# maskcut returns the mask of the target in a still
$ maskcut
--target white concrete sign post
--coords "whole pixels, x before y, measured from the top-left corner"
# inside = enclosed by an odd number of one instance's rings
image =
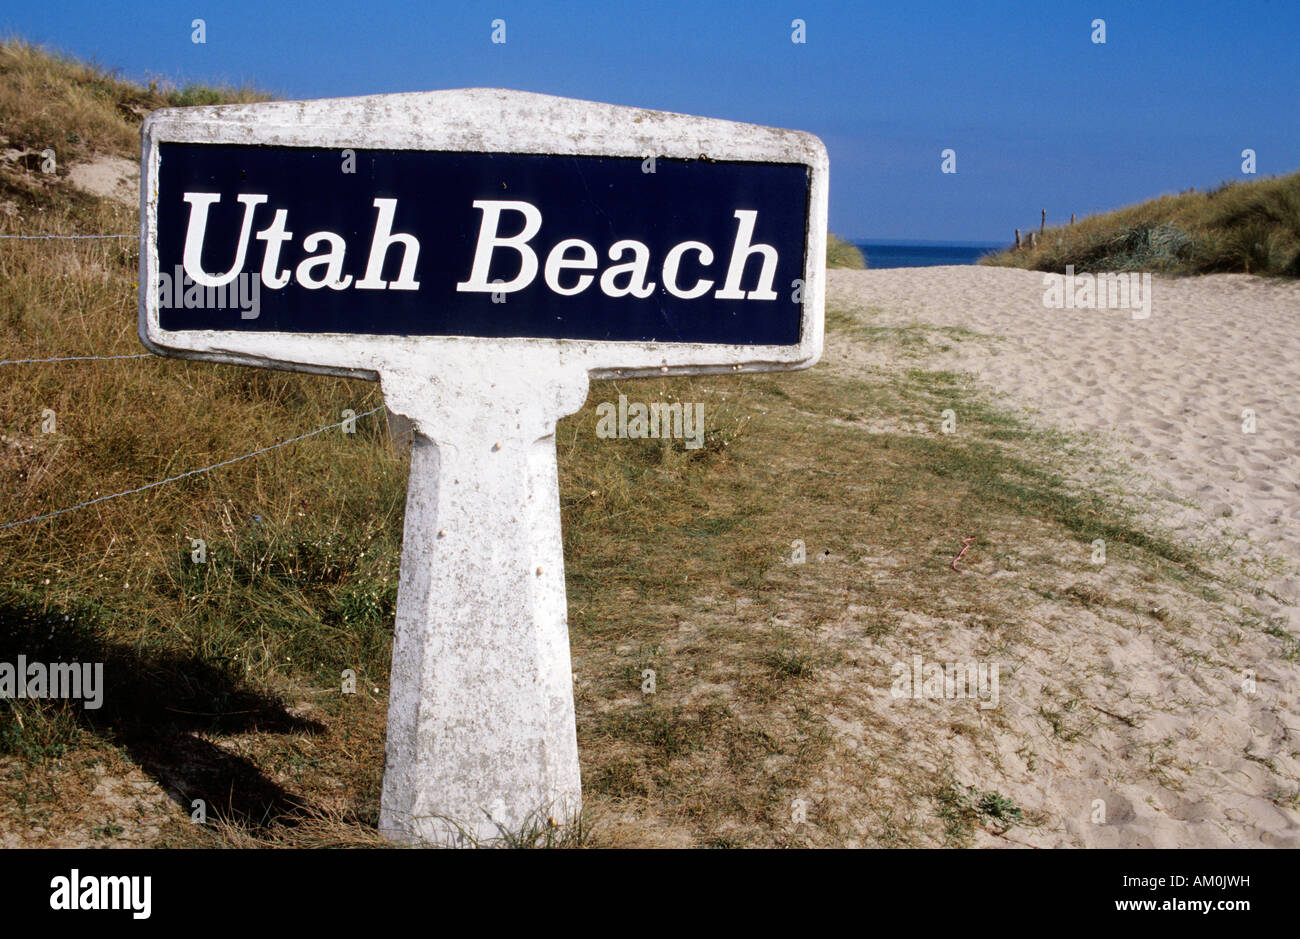
[[[140,335],[159,355],[377,379],[389,408],[414,423],[393,655],[380,827],[392,839],[450,845],[488,842],[531,825],[572,822],[580,808],[580,781],[566,612],[555,440],[556,422],[582,407],[591,378],[800,369],[821,355],[828,163],[822,142],[806,133],[510,91],[477,89],[343,99],[170,109],[149,116],[142,140]]]

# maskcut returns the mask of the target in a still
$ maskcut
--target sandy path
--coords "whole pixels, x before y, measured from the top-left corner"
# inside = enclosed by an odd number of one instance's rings
[[[826,358],[832,367],[941,368],[973,373],[983,386],[1058,428],[1093,433],[1154,484],[1158,519],[1188,536],[1227,546],[1226,556],[1266,583],[1276,596],[1245,593],[1229,601],[1233,616],[1185,592],[1168,595],[1187,627],[1164,635],[1056,603],[1025,604],[1022,619],[1028,640],[1016,651],[1015,685],[1007,692],[995,766],[987,749],[934,729],[934,768],[948,762],[963,780],[977,780],[1046,815],[1050,822],[1017,836],[1036,846],[1159,847],[1300,846],[1295,794],[1300,772],[1300,678],[1275,635],[1240,625],[1247,607],[1300,632],[1300,285],[1231,274],[1191,279],[1154,278],[1151,317],[1135,320],[1129,310],[1056,309],[1045,306],[1042,273],[973,266],[829,272],[829,307],[852,311],[868,327],[961,327],[930,335],[923,352],[901,341],[828,341]],[[1042,727],[1037,713],[1048,687],[1070,687],[1103,721],[1076,744],[1063,744]],[[952,624],[910,622],[905,643],[932,656],[957,655]],[[894,735],[924,725],[918,709],[901,707]],[[1022,745],[1043,754],[1036,767],[1018,762]],[[1111,813],[1103,825],[1087,815],[1100,798]],[[1256,411],[1256,433],[1243,433],[1242,410]],[[1097,576],[1099,589],[1121,590],[1112,572]],[[1242,675],[1258,675],[1261,691],[1244,691]],[[1108,711],[1138,716],[1131,728],[1114,721]],[[914,744],[907,761],[926,759]]]
[[[1044,306],[1044,274],[1014,269],[971,266],[828,272],[830,300],[853,309],[880,308],[867,319],[870,324],[956,326],[1001,338],[998,342],[958,342],[933,365],[976,374],[983,382],[1062,427],[1103,434],[1143,472],[1197,505],[1188,509],[1170,501],[1164,522],[1192,537],[1250,541],[1235,548],[1246,557],[1278,557],[1291,569],[1270,578],[1269,587],[1286,600],[1300,600],[1300,556],[1300,283],[1275,282],[1246,275],[1218,275],[1190,278],[1154,277],[1150,318],[1136,319],[1126,310],[1057,309]],[[1275,606],[1266,612],[1287,612],[1293,627],[1300,627],[1300,607]],[[1255,433],[1243,433],[1243,409],[1255,410]]]

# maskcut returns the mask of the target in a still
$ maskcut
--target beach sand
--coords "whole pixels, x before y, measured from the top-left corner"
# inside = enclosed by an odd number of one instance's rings
[[[1127,311],[1045,308],[1043,273],[1006,268],[967,266],[828,272],[831,299],[855,309],[879,308],[868,320],[873,326],[920,324],[967,329],[999,339],[996,343],[960,342],[933,365],[974,374],[988,386],[1063,428],[1099,434],[1117,445],[1134,466],[1197,505],[1170,505],[1161,521],[1187,537],[1233,542],[1242,556],[1300,562],[1300,282],[1276,282],[1247,275],[1216,275],[1193,278],[1154,277],[1150,318],[1136,319]],[[1270,588],[1290,601],[1300,599],[1300,582],[1293,572],[1270,579]],[[1244,409],[1255,411],[1255,433],[1243,433]],[[1288,608],[1292,625],[1300,627],[1300,609]]]
[[[1046,308],[1044,274],[1016,269],[969,266],[828,272],[828,304],[873,327],[928,326],[947,330],[927,351],[923,366],[971,373],[983,388],[1033,415],[1036,423],[1093,435],[1151,483],[1153,520],[1215,551],[1223,565],[1262,587],[1234,597],[1240,616],[1300,634],[1300,284],[1239,275],[1153,279],[1150,318],[1135,320],[1130,311]],[[1028,738],[1038,732],[1030,715],[1010,715],[1001,791],[1045,812],[1052,822],[1023,839],[1037,846],[1167,847],[1300,846],[1300,695],[1300,670],[1269,636],[1188,607],[1179,611],[1195,626],[1168,647],[1150,630],[1134,636],[1081,610],[1073,620],[1044,612],[1019,675],[1023,687],[1080,674],[1109,700],[1146,703],[1140,728],[1123,727],[1034,767],[1013,770],[1018,731]],[[830,334],[824,359],[831,368],[908,368],[895,343],[839,342]],[[1139,769],[1141,749],[1174,754],[1165,786]],[[957,750],[946,754],[976,777],[988,755]],[[1107,824],[1089,824],[1086,807],[1099,797],[1107,803]],[[1255,433],[1243,432],[1243,409],[1255,411]],[[1245,674],[1259,677],[1258,693],[1242,692]]]

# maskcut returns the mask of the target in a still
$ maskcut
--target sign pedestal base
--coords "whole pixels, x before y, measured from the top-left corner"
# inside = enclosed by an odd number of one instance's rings
[[[389,408],[412,419],[414,429],[393,650],[380,830],[388,839],[451,846],[489,843],[532,827],[572,822],[580,810],[580,783],[568,634],[555,439],[556,420],[581,408],[589,387],[586,369],[571,367],[549,350],[468,350],[452,374],[384,373],[382,380]]]

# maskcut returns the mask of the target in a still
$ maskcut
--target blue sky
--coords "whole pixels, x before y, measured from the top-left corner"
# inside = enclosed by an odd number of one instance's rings
[[[869,4],[810,0],[580,2],[351,2],[276,3],[269,0],[189,0],[185,3],[96,1],[13,4],[0,12],[0,30],[98,62],[131,78],[254,84],[279,96],[301,98],[478,86],[505,87],[801,129],[820,135],[831,153],[831,230],[856,238],[1005,241],[1015,228],[1035,225],[1043,207],[1055,221],[1241,175],[1241,150],[1255,149],[1261,176],[1300,169],[1300,4],[1292,0],[1203,3],[1026,2]],[[500,17],[508,24],[505,45],[490,43],[491,22]],[[957,174],[939,172],[944,148],[957,150]],[[190,42],[190,21],[205,18],[207,44]],[[791,21],[806,20],[807,43],[791,43]],[[1093,44],[1091,22],[1106,20],[1106,44]]]

